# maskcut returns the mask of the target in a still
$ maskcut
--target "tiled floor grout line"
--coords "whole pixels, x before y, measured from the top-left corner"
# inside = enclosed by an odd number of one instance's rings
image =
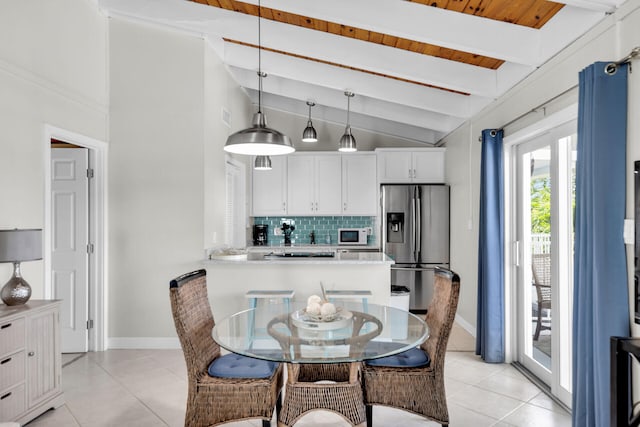
[[[101,364],[96,360],[93,360],[93,363],[99,367],[111,378],[131,396],[137,401],[150,411],[163,425],[169,427],[169,424],[165,420],[143,401],[134,393],[120,380],[109,371],[106,367]],[[149,356],[142,356],[139,358],[145,358],[154,359]],[[173,375],[175,375],[170,371],[163,367],[162,369],[166,370]]]

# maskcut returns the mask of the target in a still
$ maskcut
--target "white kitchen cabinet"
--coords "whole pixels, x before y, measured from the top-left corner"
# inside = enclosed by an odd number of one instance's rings
[[[362,215],[373,216],[377,215],[377,203],[378,199],[377,195],[376,168],[377,158],[374,153],[354,153],[342,155],[342,215]]]
[[[288,183],[287,187],[288,215],[341,215],[341,186],[342,180],[341,159],[339,154],[312,154],[302,153],[288,156],[287,162],[288,168]]]
[[[15,421],[21,424],[28,422],[51,408],[56,408],[64,404],[64,400],[61,385],[61,357],[59,319],[59,310],[60,302],[55,300],[30,300],[27,304],[19,306],[0,305],[0,421]]]
[[[287,156],[271,156],[272,170],[256,170],[252,168],[252,212],[253,216],[275,216],[287,214]]]
[[[378,179],[379,183],[445,183],[445,148],[426,148],[424,149],[377,149],[376,153],[378,161]]]

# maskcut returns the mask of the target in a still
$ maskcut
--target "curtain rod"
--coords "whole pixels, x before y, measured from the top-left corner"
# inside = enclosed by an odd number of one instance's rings
[[[628,55],[618,61],[610,63],[605,66],[605,73],[610,74],[615,74],[618,66],[629,62],[640,54],[640,46],[636,46],[638,47],[633,48]]]
[[[495,136],[499,130],[503,130],[508,126],[514,123],[529,114],[535,112],[539,109],[559,98],[578,87],[577,84],[559,94],[549,99],[528,111],[520,115],[498,128],[491,131],[491,136]],[[639,56],[640,56],[640,45],[631,50],[629,54],[623,58],[615,62],[608,63],[605,67],[605,73],[611,75],[616,74],[618,66],[629,62]],[[479,136],[478,140],[482,142],[482,136]]]

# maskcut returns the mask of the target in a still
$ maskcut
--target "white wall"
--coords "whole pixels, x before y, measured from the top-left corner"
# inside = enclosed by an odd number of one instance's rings
[[[44,2],[36,0],[0,1],[0,139],[0,228],[42,228],[44,223],[44,163],[46,146],[43,137],[46,124],[104,141],[107,139],[106,44],[106,20],[89,1],[61,0],[54,2]],[[42,261],[23,263],[23,275],[33,287],[32,299],[43,298],[44,270]],[[11,265],[0,263],[0,283],[4,283],[11,275]]]
[[[579,71],[596,61],[614,61],[626,56],[633,47],[640,45],[640,0],[631,0],[591,31],[555,57],[529,77],[486,108],[466,125],[458,129],[445,139],[447,150],[447,180],[451,185],[452,216],[451,221],[451,268],[461,275],[461,295],[457,314],[474,328],[476,324],[477,282],[477,244],[468,244],[468,242],[477,242],[479,194],[480,156],[481,145],[477,140],[483,128],[498,128],[577,84]],[[640,159],[640,125],[636,119],[640,108],[640,73],[636,72],[629,74],[629,103],[628,156],[627,217],[633,218],[633,160]],[[546,115],[550,114],[577,100],[576,92],[573,91],[547,106]],[[505,129],[505,136],[543,117],[544,111],[524,118]],[[629,248],[629,278],[630,294],[633,289],[633,259]],[[640,67],[640,61],[636,60],[633,66],[634,71]],[[634,326],[635,336],[640,331]]]
[[[203,146],[204,70],[203,40],[113,18],[109,22],[110,129],[109,212],[109,345],[126,345],[129,337],[161,337],[175,334],[168,296],[170,279],[199,267],[198,260],[203,257],[204,173]]]
[[[204,108],[204,202],[205,206],[204,219],[204,247],[209,248],[224,244],[225,236],[225,202],[226,198],[225,185],[225,157],[223,149],[228,136],[232,133],[249,126],[253,109],[250,104],[249,98],[231,77],[221,60],[205,42],[203,51],[205,63],[204,82],[205,103]],[[230,115],[230,126],[226,125],[222,119],[223,109]],[[236,159],[246,163],[249,159],[244,156],[236,156]]]

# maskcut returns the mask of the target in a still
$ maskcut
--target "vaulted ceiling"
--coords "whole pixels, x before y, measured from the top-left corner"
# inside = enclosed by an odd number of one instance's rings
[[[355,135],[362,129],[429,145],[436,143],[595,25],[626,0],[568,0],[561,2],[532,0],[261,0],[260,41],[258,37],[259,0],[98,0],[100,7],[108,14],[183,30],[205,37],[224,62],[236,80],[257,104],[258,84],[258,46],[261,45],[261,69],[269,75],[263,82],[262,106],[306,117],[308,100],[315,102],[312,112],[313,119],[345,124],[347,102],[344,91],[356,93],[351,102],[351,124]]]

